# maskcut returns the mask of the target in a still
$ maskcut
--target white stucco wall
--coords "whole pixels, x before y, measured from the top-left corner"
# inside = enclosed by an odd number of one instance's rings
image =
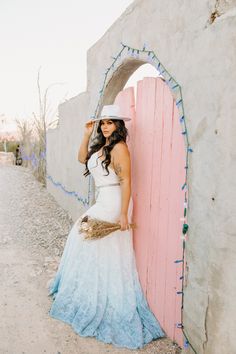
[[[50,129],[47,134],[47,174],[52,177],[55,183],[59,183],[63,185],[67,191],[73,191],[79,193],[77,194],[86,200],[88,192],[87,190],[88,178],[83,177],[84,167],[77,159],[78,150],[83,134],[82,126],[87,119],[88,94],[83,93],[69,100],[69,101],[59,106],[59,123],[57,129]],[[47,188],[63,208],[67,210],[75,221],[87,206],[78,201],[75,197],[66,193],[58,186],[56,187],[48,178],[47,183]]]
[[[236,1],[190,0],[186,1],[180,0],[173,1],[157,0],[136,0],[88,52],[88,76],[87,91],[75,97],[59,106],[60,123],[57,129],[48,132],[47,141],[47,160],[48,174],[71,190],[87,197],[88,178],[82,176],[84,166],[77,161],[77,154],[82,135],[85,121],[93,114],[96,107],[104,71],[111,63],[111,57],[119,51],[121,41],[135,48],[142,48],[144,43],[155,52],[161,62],[181,86],[184,102],[185,114],[190,142],[194,152],[190,155],[189,175],[189,204],[188,217],[189,229],[186,253],[188,269],[188,279],[184,297],[184,326],[191,342],[198,353],[217,354],[236,354],[236,344],[234,338],[236,332],[235,309],[235,294],[236,287],[234,279],[236,272],[235,258],[236,242],[236,170],[235,161],[236,121],[235,117],[236,105],[235,101],[236,63]],[[68,195],[48,181],[47,187],[61,205],[76,219],[85,208],[72,196]],[[119,84],[119,76],[110,89],[116,90],[115,85]],[[212,24],[210,18],[216,18]],[[189,348],[186,352],[192,352]]]

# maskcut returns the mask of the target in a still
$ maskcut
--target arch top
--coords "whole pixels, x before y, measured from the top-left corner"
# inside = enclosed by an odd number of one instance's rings
[[[100,94],[95,111],[93,116],[96,117],[101,111],[103,105],[113,103],[117,94],[122,90],[130,77],[139,67],[145,64],[150,64],[159,72],[160,76],[166,83],[169,87],[176,101],[180,103],[182,98],[181,89],[179,85],[162,64],[159,60],[154,51],[146,49],[145,46],[141,49],[133,48],[121,42],[122,47],[116,56],[112,56],[113,61],[106,71],[102,87],[99,92]],[[180,116],[183,116],[182,112],[180,112]],[[179,107],[179,111],[182,106]]]
[[[112,104],[114,102],[115,98],[119,92],[123,89],[126,83],[132,74],[141,66],[148,63],[145,61],[133,58],[125,58],[112,74],[110,78],[107,81],[104,91],[102,99],[102,105],[108,104]]]

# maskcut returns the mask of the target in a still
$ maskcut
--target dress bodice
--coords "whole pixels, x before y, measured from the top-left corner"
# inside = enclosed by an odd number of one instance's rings
[[[98,151],[94,153],[93,153],[88,161],[88,168],[95,181],[95,185],[98,186],[104,185],[112,183],[118,183],[119,179],[114,170],[108,166],[109,174],[108,176],[105,168],[102,164],[102,162],[99,156],[99,152]]]

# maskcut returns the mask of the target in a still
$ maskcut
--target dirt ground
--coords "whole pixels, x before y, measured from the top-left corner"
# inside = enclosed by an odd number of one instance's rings
[[[159,339],[147,345],[144,349],[136,350],[131,350],[115,347],[109,344],[105,344],[91,337],[84,338],[77,335],[69,325],[52,318],[48,314],[52,300],[48,295],[47,286],[55,274],[66,239],[72,225],[72,220],[64,210],[57,204],[52,196],[37,182],[28,169],[18,166],[0,165],[0,300],[0,354],[101,354],[110,353],[114,354],[143,353],[155,354],[159,353],[172,354],[180,354],[180,349],[168,339]]]

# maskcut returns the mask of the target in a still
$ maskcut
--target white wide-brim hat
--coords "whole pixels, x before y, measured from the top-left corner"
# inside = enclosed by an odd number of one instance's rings
[[[96,118],[92,119],[94,121],[98,121],[102,119],[117,119],[127,121],[131,120],[131,118],[129,117],[122,116],[120,111],[120,107],[118,105],[114,105],[115,104],[111,105],[104,105],[100,115]]]

